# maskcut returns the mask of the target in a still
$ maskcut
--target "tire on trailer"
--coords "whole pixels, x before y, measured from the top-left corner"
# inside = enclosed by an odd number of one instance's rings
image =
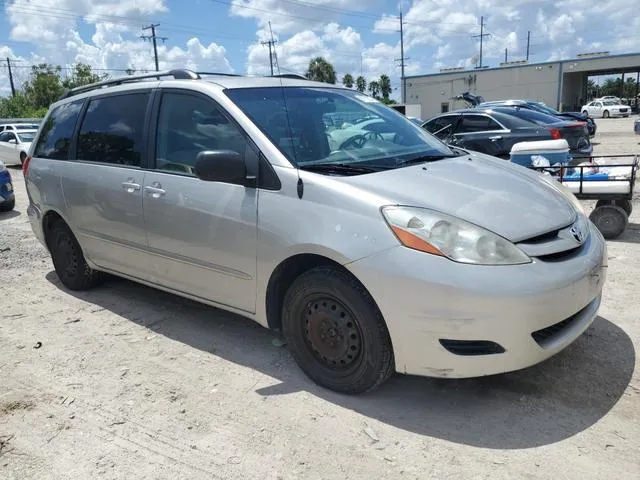
[[[356,394],[375,389],[391,376],[394,371],[394,357],[390,337],[384,320],[372,297],[357,280],[346,272],[330,267],[318,267],[303,273],[292,283],[284,298],[282,323],[283,333],[293,357],[306,375],[321,386],[341,393]]]
[[[633,209],[631,201],[626,199],[620,199],[618,200],[598,200],[596,204],[595,208],[605,205],[615,205],[623,209],[627,213],[627,217],[631,215]]]
[[[15,198],[11,199],[13,200],[7,201],[6,201],[0,204],[0,212],[7,212],[13,210],[15,207]]]
[[[620,236],[626,229],[628,225],[628,216],[624,209],[616,205],[609,204],[598,207],[590,214],[590,219],[606,239],[614,239]]]
[[[86,261],[80,245],[68,226],[63,221],[59,220],[52,225],[47,237],[47,241],[56,273],[63,285],[70,290],[87,290],[99,284],[104,279],[104,274],[89,267]]]

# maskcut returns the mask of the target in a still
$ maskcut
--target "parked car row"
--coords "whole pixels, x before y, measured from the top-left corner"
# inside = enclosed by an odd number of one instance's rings
[[[569,145],[571,155],[586,156],[592,153],[593,148],[590,142],[588,130],[585,122],[564,120],[529,108],[517,105],[505,106],[481,106],[450,112],[436,116],[423,124],[423,128],[446,143],[501,158],[508,158],[513,145],[520,142],[559,139],[565,139]]]

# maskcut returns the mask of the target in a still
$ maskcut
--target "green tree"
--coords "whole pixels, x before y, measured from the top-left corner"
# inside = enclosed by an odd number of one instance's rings
[[[105,74],[99,75],[93,72],[91,66],[80,63],[75,65],[73,72],[61,83],[64,89],[69,89],[94,83],[107,79],[109,75]]]
[[[358,76],[356,80],[356,87],[358,92],[363,93],[366,91],[367,85],[366,79],[362,76]]]
[[[352,88],[354,84],[354,80],[352,75],[348,73],[343,76],[342,81],[343,85],[348,88]]]
[[[320,82],[335,84],[336,82],[336,73],[334,67],[322,57],[316,57],[310,61],[306,75],[305,75],[308,79]]]
[[[0,99],[0,118],[42,118],[46,113],[48,108],[37,108],[32,105],[28,97],[22,92],[16,92],[15,96],[3,98]]]
[[[368,89],[370,93],[371,93],[374,98],[377,98],[380,92],[380,84],[376,81],[370,81]]]
[[[379,87],[381,95],[384,100],[388,101],[392,90],[390,78],[386,75],[384,75],[384,74],[380,76],[379,83]]]
[[[63,91],[60,74],[61,69],[59,66],[55,66],[48,64],[40,64],[32,67],[30,78],[24,85],[23,90],[31,105],[36,109],[48,108],[50,104],[54,102],[59,98]]]

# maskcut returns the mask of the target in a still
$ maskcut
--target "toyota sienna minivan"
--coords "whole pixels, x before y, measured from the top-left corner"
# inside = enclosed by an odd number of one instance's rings
[[[607,258],[604,238],[585,215],[577,199],[552,178],[496,158],[447,146],[393,109],[353,90],[288,76],[256,78],[178,70],[111,80],[72,90],[51,107],[23,164],[29,199],[28,214],[36,236],[50,252],[57,275],[68,290],[95,288],[107,272],[246,316],[268,328],[281,331],[295,360],[309,377],[327,389],[357,394],[375,388],[393,373],[455,378],[495,374],[529,367],[559,352],[581,335],[594,320],[601,301]]]

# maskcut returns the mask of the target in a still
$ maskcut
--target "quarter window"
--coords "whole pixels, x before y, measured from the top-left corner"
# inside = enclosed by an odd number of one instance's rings
[[[144,149],[144,130],[146,110],[149,97],[149,93],[133,93],[124,95],[112,96],[91,100],[82,124],[78,138],[77,153],[78,159],[103,163],[138,167],[141,165]]]
[[[69,156],[69,151],[73,134],[83,102],[82,101],[67,103],[56,108],[51,112],[41,130],[34,152],[34,157],[58,160],[67,160]]]
[[[198,96],[181,93],[166,93],[162,95],[156,140],[156,169],[159,170],[194,175],[194,168],[197,156],[201,151],[220,150],[233,150],[244,157],[247,141],[244,135],[213,101]]]

